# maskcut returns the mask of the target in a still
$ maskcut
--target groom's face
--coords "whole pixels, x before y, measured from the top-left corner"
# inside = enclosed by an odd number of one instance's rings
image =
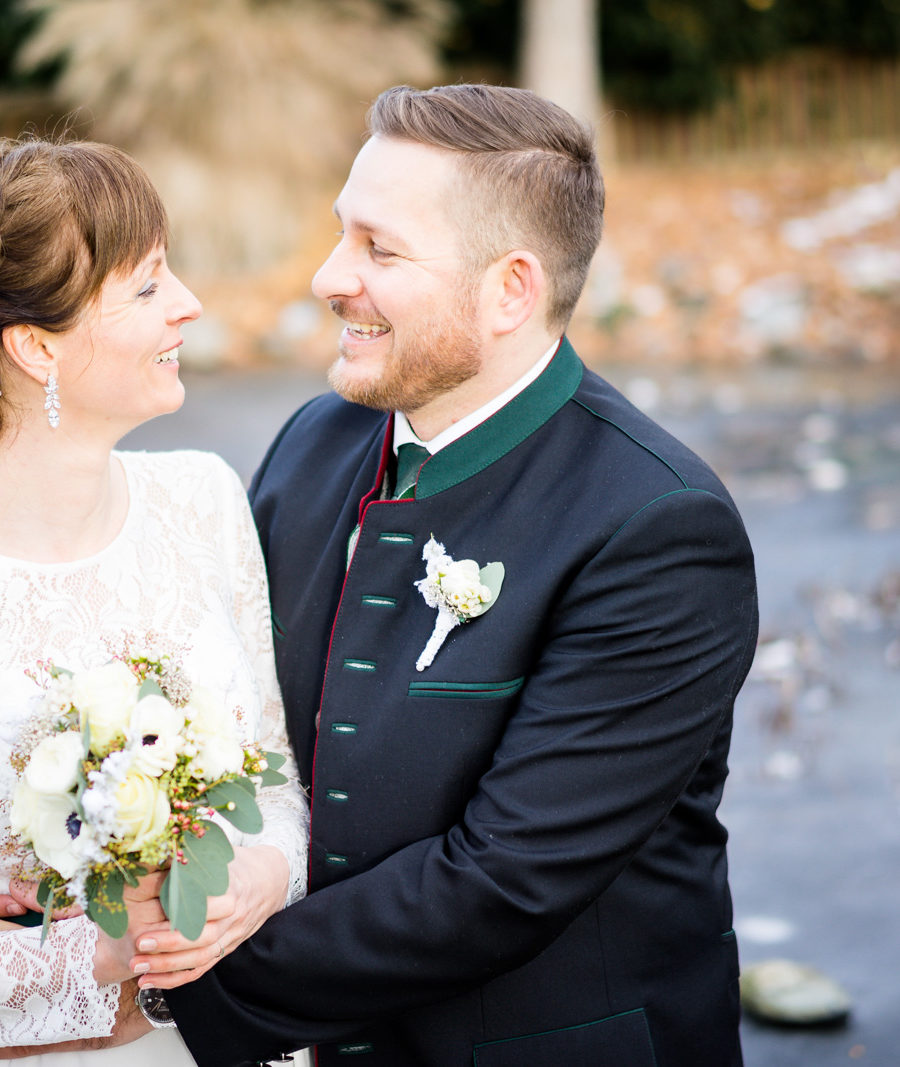
[[[479,280],[466,276],[460,252],[461,235],[446,210],[448,198],[456,195],[457,168],[452,153],[404,141],[374,137],[361,149],[335,205],[341,240],[312,282],[315,295],[330,302],[333,311],[345,322],[339,343],[340,356],[329,374],[334,389],[351,401],[386,410],[415,411],[476,375],[480,371],[483,336],[479,313]]]

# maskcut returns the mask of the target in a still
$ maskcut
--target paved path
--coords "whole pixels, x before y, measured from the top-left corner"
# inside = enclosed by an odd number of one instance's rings
[[[872,593],[891,571],[900,572],[900,382],[857,405],[829,390],[806,389],[791,398],[699,382],[664,383],[663,394],[650,378],[624,372],[615,380],[656,405],[653,414],[707,458],[731,487],[747,522],[758,560],[763,634],[768,650],[740,698],[723,817],[730,829],[732,881],[743,964],[778,955],[817,965],[844,984],[856,1003],[850,1025],[833,1031],[790,1031],[744,1023],[746,1067],[835,1067],[857,1061],[877,1067],[900,1066],[900,607],[880,610]],[[219,451],[247,481],[275,432],[297,406],[324,388],[321,380],[288,368],[187,377],[188,399],[181,412],[141,427],[125,444],[149,448],[199,447]]]

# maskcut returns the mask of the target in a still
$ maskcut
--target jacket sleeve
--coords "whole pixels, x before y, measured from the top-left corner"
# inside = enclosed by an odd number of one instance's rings
[[[722,787],[733,702],[752,660],[757,621],[752,555],[740,519],[729,502],[705,491],[684,489],[660,497],[636,512],[588,561],[577,566],[568,586],[544,621],[542,647],[530,663],[521,699],[460,821],[441,836],[415,841],[365,872],[323,888],[270,919],[261,931],[194,985],[172,993],[178,1025],[200,1067],[240,1062],[341,1035],[369,1021],[459,994],[535,957],[616,878],[686,792],[708,792],[713,813]],[[215,1034],[203,1021],[216,1018]]]

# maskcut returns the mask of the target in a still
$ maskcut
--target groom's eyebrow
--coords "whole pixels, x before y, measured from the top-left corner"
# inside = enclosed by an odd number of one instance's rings
[[[378,235],[379,241],[385,241],[393,246],[407,248],[406,241],[397,234],[381,226],[377,226],[364,220],[360,220],[352,222],[352,229],[368,236]],[[335,217],[343,224],[343,220],[336,200],[332,208]]]

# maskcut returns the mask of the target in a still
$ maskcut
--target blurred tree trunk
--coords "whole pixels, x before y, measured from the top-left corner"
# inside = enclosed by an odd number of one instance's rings
[[[602,117],[599,37],[601,0],[523,0],[523,22],[521,40],[521,85],[552,100],[595,127],[599,159],[604,166],[613,155],[611,121]],[[587,284],[572,325],[577,330],[579,322],[589,322],[616,307],[621,300],[622,266],[613,244],[606,235],[594,260]]]
[[[523,14],[521,68],[521,84],[556,102],[580,118],[593,123],[599,111],[600,79],[598,47],[599,0],[524,0],[522,10]]]

